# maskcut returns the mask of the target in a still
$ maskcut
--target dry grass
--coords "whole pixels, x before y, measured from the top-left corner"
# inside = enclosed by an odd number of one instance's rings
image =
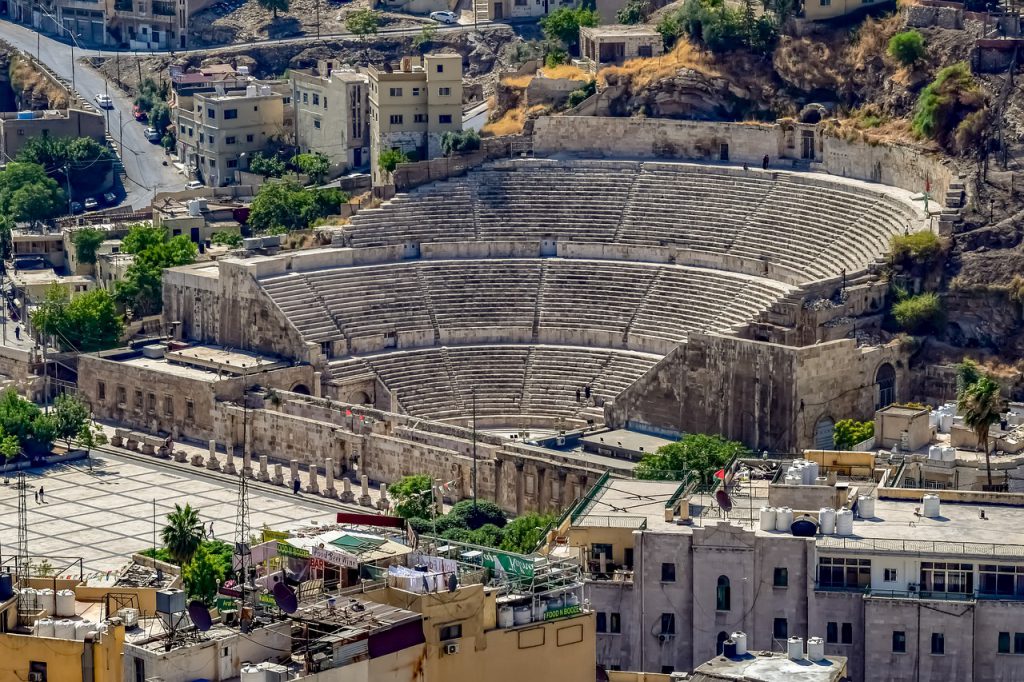
[[[588,81],[592,78],[592,75],[576,66],[569,64],[563,64],[552,68],[542,68],[541,71],[544,77],[554,79],[568,79]]]
[[[501,85],[512,88],[521,89],[525,89],[531,83],[535,76],[527,73],[526,75],[505,77],[501,81]]]
[[[26,93],[34,100],[46,100],[49,109],[62,109],[67,107],[68,99],[66,93],[60,88],[56,86],[33,66],[28,60],[15,57],[11,61],[10,72],[11,84],[15,89]]]
[[[522,132],[526,117],[524,109],[518,107],[510,109],[500,118],[483,126],[481,132],[486,135],[501,136],[518,134]]]
[[[889,16],[876,19],[871,17],[866,18],[858,29],[856,42],[850,46],[847,57],[848,64],[856,70],[865,70],[868,62],[887,54],[889,39],[901,29],[902,14],[895,13]]]
[[[690,42],[681,38],[672,51],[658,57],[630,59],[622,65],[607,67],[598,72],[598,81],[601,86],[606,86],[610,77],[620,84],[628,80],[634,90],[640,90],[657,81],[674,76],[681,69],[686,68],[694,70],[708,76],[720,76],[712,61],[704,55]]]

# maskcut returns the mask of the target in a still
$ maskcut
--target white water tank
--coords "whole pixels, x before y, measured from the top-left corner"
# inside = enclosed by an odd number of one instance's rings
[[[747,637],[745,633],[741,631],[737,631],[732,633],[730,638],[735,642],[737,656],[743,656],[747,654]]]
[[[75,639],[81,641],[85,639],[87,633],[96,631],[96,625],[91,620],[83,619],[82,620],[75,622]]]
[[[19,609],[27,611],[36,611],[38,608],[38,600],[37,591],[33,588],[29,587],[21,590],[19,594]]]
[[[836,510],[832,508],[821,508],[819,511],[819,530],[824,535],[831,535],[835,533],[836,521]]]
[[[116,615],[121,618],[126,628],[134,628],[138,623],[138,609],[132,608],[122,608],[117,611]]]
[[[823,638],[819,637],[810,637],[807,641],[807,658],[812,661],[821,661],[825,659],[825,644]]]
[[[839,509],[836,514],[836,534],[840,536],[849,536],[853,534],[853,514],[851,510],[847,509]]]
[[[799,473],[787,473],[784,477],[783,481],[785,485],[802,485],[803,482],[802,477]]]
[[[793,519],[793,513],[791,508],[785,507],[777,508],[776,517],[776,530],[779,531],[790,532]]]
[[[546,603],[542,600],[537,599],[534,603],[532,607],[533,613],[533,621],[540,621],[544,620],[544,615],[546,612]]]
[[[43,611],[45,615],[55,615],[55,594],[53,590],[48,588],[37,590],[37,608]]]
[[[770,531],[775,530],[776,518],[777,513],[775,508],[769,507],[762,507],[759,512],[760,526],[761,530]]]
[[[513,608],[510,606],[502,606],[498,608],[497,615],[497,624],[499,628],[509,628],[513,626],[514,622],[514,617]]]
[[[875,498],[870,496],[862,496],[864,495],[858,497],[858,512],[860,517],[864,519],[870,519],[875,517]]]
[[[76,615],[75,610],[75,593],[71,590],[65,589],[57,592],[55,597],[56,607],[55,615],[59,617],[71,617]]]
[[[804,471],[805,475],[804,483],[807,485],[812,485],[816,482],[819,472],[819,464],[815,461],[808,460]]]
[[[72,640],[75,639],[75,622],[67,619],[62,619],[54,622],[54,637],[62,639]]]
[[[947,446],[941,449],[941,457],[942,461],[951,462],[955,461],[956,457],[956,448]]]
[[[49,618],[42,618],[37,620],[33,629],[35,635],[43,637],[54,637],[54,621]]]
[[[953,415],[947,413],[942,415],[941,416],[939,422],[939,431],[943,433],[948,433],[951,429],[953,422]]]
[[[528,606],[518,606],[513,608],[513,619],[515,625],[523,625],[531,622],[531,608]]]
[[[923,496],[923,516],[929,518],[937,518],[940,514],[940,501],[938,496],[933,494],[928,494]]]
[[[241,682],[266,682],[265,670],[256,664],[250,663],[245,663],[240,670],[240,678]]]
[[[258,94],[258,85],[251,84],[246,86],[246,97],[256,97]]]
[[[797,637],[789,637],[787,641],[787,654],[790,659],[796,661],[804,660],[803,638]]]
[[[928,459],[937,461],[941,459],[942,447],[938,445],[930,445],[928,452]]]

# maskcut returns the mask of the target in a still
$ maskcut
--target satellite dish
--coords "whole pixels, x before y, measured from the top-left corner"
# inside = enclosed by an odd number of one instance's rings
[[[212,622],[208,608],[200,600],[193,600],[188,605],[187,610],[190,619],[195,626],[197,630],[203,632],[207,631],[211,628]]]
[[[274,587],[273,591],[275,603],[282,612],[289,613],[294,613],[298,607],[298,601],[295,592],[284,583],[277,583]]]
[[[726,512],[730,512],[733,506],[730,498],[727,492],[723,489],[719,489],[715,494],[715,498],[720,507]]]

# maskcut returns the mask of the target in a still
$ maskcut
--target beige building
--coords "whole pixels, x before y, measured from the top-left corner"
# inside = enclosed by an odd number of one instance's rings
[[[266,150],[275,143],[288,144],[291,140],[294,124],[290,90],[284,83],[253,83],[242,89],[229,90],[218,85],[207,91],[177,95],[172,120],[176,132],[179,158],[185,162],[191,174],[209,186],[216,187],[234,183],[235,171],[245,169],[252,154]]]
[[[865,11],[865,10],[878,5],[891,4],[891,0],[809,0],[803,4],[803,14],[804,18],[815,21],[825,20]]]
[[[417,64],[413,58],[405,57],[397,67],[369,67],[370,149],[374,184],[384,181],[377,163],[381,152],[391,149],[401,150],[420,159],[431,158],[440,155],[440,141],[444,132],[462,130],[462,57],[457,54],[429,54]]]
[[[295,109],[295,143],[300,153],[320,152],[331,161],[332,171],[340,172],[366,164],[369,160],[368,121],[369,116],[368,93],[369,78],[364,74],[336,68],[334,62],[321,60],[316,68],[308,70],[293,70],[289,72]]]
[[[14,159],[18,153],[28,140],[39,136],[62,137],[90,137],[101,144],[105,144],[105,119],[103,114],[76,109],[23,112],[0,112],[0,153],[4,162]]]
[[[656,30],[646,25],[625,25],[616,24],[593,27],[580,27],[580,55],[596,64],[619,63],[628,59],[658,56],[664,52],[664,40]]]

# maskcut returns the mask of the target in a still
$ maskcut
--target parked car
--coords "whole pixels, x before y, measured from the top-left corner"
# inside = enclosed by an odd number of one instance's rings
[[[198,189],[204,187],[204,184],[200,181],[196,180],[192,180],[185,185],[185,190],[193,190]]]
[[[136,121],[143,122],[147,121],[148,117],[146,112],[141,109],[136,103],[132,109],[132,114]]]
[[[71,211],[74,214],[81,213],[83,209],[82,203],[76,201],[72,201],[70,205]]]
[[[448,11],[436,11],[430,13],[430,18],[435,21],[446,24],[453,24],[457,23],[458,16],[454,12]]]
[[[106,109],[113,109],[113,103],[112,98],[108,95],[100,93],[95,96],[95,100],[99,107]]]
[[[153,143],[159,143],[162,137],[158,130],[152,127],[147,127],[144,132],[146,136],[147,140]]]
[[[103,201],[109,205],[113,205],[117,204],[117,195],[113,192],[108,192],[103,195]]]
[[[94,197],[89,197],[84,200],[84,208],[89,211],[95,210],[99,207],[99,203]]]

